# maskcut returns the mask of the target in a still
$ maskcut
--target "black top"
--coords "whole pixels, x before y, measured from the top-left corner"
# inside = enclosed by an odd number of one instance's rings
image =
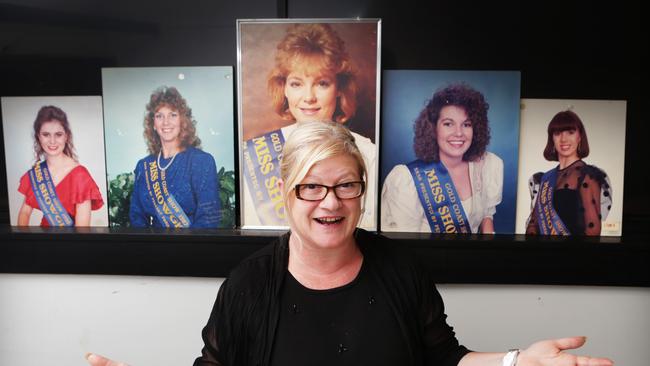
[[[419,366],[456,366],[461,358],[469,351],[458,343],[452,328],[447,324],[442,300],[429,274],[404,247],[392,245],[385,237],[357,229],[354,237],[363,255],[363,276],[369,278],[370,292],[364,294],[363,290],[353,290],[364,302],[367,295],[374,296],[379,309],[377,315],[369,315],[367,323],[378,327],[368,330],[369,335],[385,325],[381,323],[396,321],[399,331],[390,335],[400,338],[396,341],[387,338],[380,341],[393,345],[405,344],[406,354],[402,358],[400,345],[391,357],[401,357],[400,361],[393,364]],[[288,280],[289,232],[269,246],[252,255],[235,268],[220,288],[211,315],[202,333],[204,344],[201,357],[195,360],[194,366],[232,365],[243,366],[271,366],[274,347],[291,348],[287,341],[276,340],[277,335],[286,336],[287,331],[278,331],[281,316],[287,312],[282,303],[283,289]],[[372,337],[367,341],[374,346],[364,345],[366,334],[347,345],[338,340],[342,334],[340,330],[333,332],[331,337],[343,354],[359,347],[360,352],[377,352],[382,343],[372,344]],[[350,329],[367,325],[354,319]],[[314,354],[308,365],[320,359],[321,354]],[[381,309],[385,305],[389,310],[389,316]],[[363,308],[359,299],[356,306]],[[354,284],[363,289],[366,285]],[[317,343],[324,343],[319,338]]]
[[[337,288],[325,290],[315,290],[304,287],[288,272],[281,294],[281,310],[272,353],[271,365],[277,366],[298,365],[387,365],[400,365],[408,356],[408,349],[401,335],[398,323],[391,311],[386,298],[376,288],[371,276],[366,275],[363,264],[361,271],[351,283]]]
[[[562,221],[571,234],[582,235],[584,234],[584,228],[583,215],[579,215],[579,212],[585,210],[582,206],[578,190],[565,188],[561,188],[556,190],[553,196],[553,205],[556,211],[562,220]]]
[[[601,209],[601,187],[605,196],[609,196],[610,188],[605,181],[605,173],[597,167],[586,164],[583,160],[578,160],[563,169],[558,169],[553,198],[553,206],[562,221],[572,235],[600,235],[602,218]],[[530,216],[526,234],[539,234],[537,219],[534,209]],[[543,174],[542,172],[534,174],[532,183],[539,185]]]

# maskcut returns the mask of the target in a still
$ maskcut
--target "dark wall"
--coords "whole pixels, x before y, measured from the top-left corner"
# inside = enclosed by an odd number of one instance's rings
[[[447,69],[520,70],[522,74],[522,98],[624,99],[628,101],[624,213],[624,234],[642,233],[643,225],[650,223],[649,175],[646,169],[644,143],[648,131],[642,108],[649,94],[645,86],[648,81],[648,26],[640,10],[630,6],[564,4],[556,7],[537,2],[523,8],[499,6],[490,3],[467,5],[461,2],[340,0],[321,1],[307,0],[263,0],[167,2],[152,1],[46,0],[0,1],[0,96],[58,95],[101,95],[101,67],[236,65],[236,19],[289,17],[294,18],[382,18],[382,65],[384,69]],[[9,223],[4,152],[0,162],[0,225]]]

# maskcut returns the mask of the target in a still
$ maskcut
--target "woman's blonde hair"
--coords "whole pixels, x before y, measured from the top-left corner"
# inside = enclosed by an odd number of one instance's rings
[[[364,181],[367,176],[367,169],[362,155],[350,131],[341,124],[329,121],[315,121],[297,124],[295,129],[289,136],[285,142],[283,150],[283,155],[280,166],[280,174],[284,183],[283,192],[286,201],[292,192],[295,185],[301,182],[315,164],[332,157],[346,155],[355,159],[358,167],[360,179]]]
[[[283,118],[287,120],[295,121],[295,117],[291,114],[285,94],[285,86],[287,77],[294,68],[305,62],[313,62],[314,57],[320,58],[322,62],[321,69],[329,73],[335,77],[337,90],[339,94],[335,111],[331,119],[337,122],[345,122],[355,115],[357,106],[357,96],[358,88],[354,70],[348,54],[345,49],[343,41],[338,35],[328,24],[313,23],[315,24],[297,24],[290,27],[282,41],[278,44],[275,59],[275,66],[269,75],[268,84],[268,89],[272,102],[273,109]]]

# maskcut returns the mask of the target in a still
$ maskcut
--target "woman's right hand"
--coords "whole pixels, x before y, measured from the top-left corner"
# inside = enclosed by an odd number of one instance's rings
[[[91,353],[87,353],[85,357],[91,366],[128,366],[127,364],[120,362],[114,361],[99,355]]]

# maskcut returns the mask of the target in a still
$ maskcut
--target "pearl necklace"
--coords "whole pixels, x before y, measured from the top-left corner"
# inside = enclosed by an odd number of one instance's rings
[[[164,167],[163,167],[160,162],[161,152],[160,150],[157,159],[158,168],[162,171],[164,171],[170,167],[173,162],[175,158],[176,154],[174,154],[168,164]]]

